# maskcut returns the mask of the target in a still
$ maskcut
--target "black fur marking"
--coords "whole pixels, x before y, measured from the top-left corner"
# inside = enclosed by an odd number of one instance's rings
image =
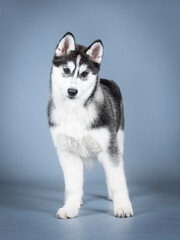
[[[115,82],[113,81],[108,80],[104,79],[100,79],[100,87],[102,87],[104,96],[104,102],[100,104],[99,102],[97,110],[98,112],[98,117],[94,122],[92,125],[92,128],[96,128],[104,126],[113,126],[113,130],[114,128],[114,123],[116,126],[116,131],[118,131],[120,126],[122,130],[123,128],[124,130],[124,114],[123,109],[122,96],[119,88]]]
[[[52,119],[52,112],[55,107],[54,103],[52,98],[50,98],[48,104],[47,112],[48,116],[48,119],[49,127],[55,127],[56,126]]]
[[[95,94],[97,88],[98,82],[98,77],[97,77],[95,85],[93,90],[91,94],[85,102],[84,104],[85,108],[88,104],[89,103],[91,102]]]
[[[123,102],[122,95],[120,89],[117,84],[113,81],[111,80],[101,79],[100,82],[102,84],[101,86],[105,88],[105,89],[109,94],[112,100],[111,101],[113,105],[115,112],[115,120],[117,127],[117,132],[120,126],[122,130],[123,128],[124,130],[124,115]]]
[[[109,144],[108,149],[111,159],[113,162],[113,163],[118,164],[119,162],[119,150],[117,142],[117,136],[118,135],[114,134],[114,132],[111,132],[111,136]]]
[[[72,61],[75,63],[76,61],[77,54],[74,53],[74,51],[71,51],[70,54],[66,55],[58,56],[54,55],[53,62],[53,64],[57,67],[61,66],[59,65],[67,64],[67,62]]]
[[[115,164],[118,163],[119,159],[118,157],[119,155],[119,151],[117,141],[117,133],[119,129],[119,128],[124,129],[124,116],[123,107],[122,96],[119,88],[115,82],[103,79],[100,79],[100,86],[103,90],[104,98],[104,102],[102,103],[98,103],[97,107],[98,117],[91,126],[92,128],[96,128],[105,127],[109,129],[110,135],[110,139],[108,149],[110,156],[110,157]]]
[[[100,69],[100,64],[92,61],[90,57],[84,53],[81,53],[81,55],[80,66],[83,62],[83,64],[87,64],[88,69],[90,69],[94,75],[97,75]]]
[[[52,68],[51,67],[50,74],[49,84],[50,94],[52,92],[52,88],[51,79],[52,72]]]
[[[88,69],[90,69],[94,75],[98,74],[98,73],[100,69],[100,64],[92,61],[91,59],[85,52],[87,48],[84,46],[80,45],[76,45],[76,49],[75,50],[70,52],[70,53],[66,55],[58,56],[54,55],[53,62],[53,64],[57,67],[61,66],[59,65],[67,64],[67,62],[72,61],[76,64],[76,59],[79,54],[81,56],[80,65],[83,63],[83,64],[87,64]]]
[[[92,124],[91,123],[91,128],[109,127],[107,126],[109,126],[111,118],[110,116],[110,112],[108,112],[108,108],[106,106],[106,101],[103,102],[105,103],[97,103],[97,109],[98,115],[97,120],[96,118]]]

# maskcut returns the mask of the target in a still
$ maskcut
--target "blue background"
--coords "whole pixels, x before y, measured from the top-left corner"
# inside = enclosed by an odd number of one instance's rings
[[[178,183],[180,179],[180,83],[180,1],[157,0],[97,1],[73,0],[61,1],[10,1],[0,1],[0,45],[1,49],[0,66],[1,71],[0,86],[0,107],[1,111],[0,124],[1,128],[0,141],[0,178],[1,184],[0,212],[3,217],[2,232],[5,239],[15,239],[28,233],[27,239],[57,239],[57,237],[72,238],[75,230],[78,238],[105,237],[128,239],[140,238],[145,239],[165,238],[178,239],[179,235],[178,225],[180,221],[178,217],[180,211],[178,199],[179,193]],[[62,205],[63,197],[63,177],[52,141],[48,127],[46,112],[47,103],[49,95],[49,83],[51,63],[55,48],[59,40],[67,31],[71,31],[75,36],[76,42],[87,46],[97,39],[102,39],[104,46],[104,56],[101,68],[100,77],[115,80],[120,87],[123,95],[125,111],[125,166],[128,183],[135,212],[134,218],[128,219],[117,219],[112,217],[112,204],[105,201],[106,193],[103,170],[98,162],[92,172],[85,170],[85,191],[87,203],[82,208],[82,218],[70,220],[71,224],[54,218],[57,208]],[[91,207],[89,199],[94,199]],[[103,224],[97,228],[97,222]],[[54,201],[47,196],[54,196]],[[24,220],[27,224],[22,228]],[[37,219],[37,224],[31,223]],[[170,219],[165,221],[167,215]],[[63,228],[58,227],[63,224]]]

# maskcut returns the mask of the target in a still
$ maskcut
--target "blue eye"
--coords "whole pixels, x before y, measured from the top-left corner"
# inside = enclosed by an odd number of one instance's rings
[[[69,75],[71,73],[69,68],[65,67],[64,66],[63,70],[66,75]]]
[[[88,75],[90,73],[87,71],[83,71],[80,76],[82,76],[80,77],[85,79]]]

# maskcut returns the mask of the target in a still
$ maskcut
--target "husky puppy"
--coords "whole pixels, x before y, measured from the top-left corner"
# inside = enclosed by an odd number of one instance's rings
[[[101,40],[96,40],[88,47],[76,44],[74,36],[68,32],[62,38],[56,48],[52,66],[50,86],[50,95],[48,107],[48,115],[50,131],[55,145],[64,176],[65,186],[65,205],[57,211],[57,218],[73,218],[78,216],[79,210],[82,204],[83,190],[83,162],[90,163],[94,161],[93,159],[97,158],[103,166],[105,173],[109,198],[113,201],[115,217],[129,217],[133,215],[133,209],[129,197],[126,182],[123,164],[124,121],[122,97],[119,87],[112,81],[99,78],[100,65],[103,54],[103,45]]]

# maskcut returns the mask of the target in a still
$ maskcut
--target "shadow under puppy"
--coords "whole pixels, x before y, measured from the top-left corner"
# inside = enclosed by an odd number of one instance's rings
[[[50,86],[50,95],[48,107],[48,115],[50,131],[58,154],[60,163],[63,171],[65,184],[65,205],[57,211],[57,218],[72,218],[77,216],[82,203],[83,191],[83,161],[91,165],[96,157],[104,167],[109,198],[112,199],[114,206],[114,215],[117,217],[129,217],[133,215],[133,209],[129,197],[126,182],[123,164],[124,125],[124,117],[122,97],[120,90],[115,82],[99,78],[100,65],[103,54],[103,45],[101,40],[94,41],[89,47],[76,44],[73,34],[67,32],[60,41],[55,51],[52,68]]]

